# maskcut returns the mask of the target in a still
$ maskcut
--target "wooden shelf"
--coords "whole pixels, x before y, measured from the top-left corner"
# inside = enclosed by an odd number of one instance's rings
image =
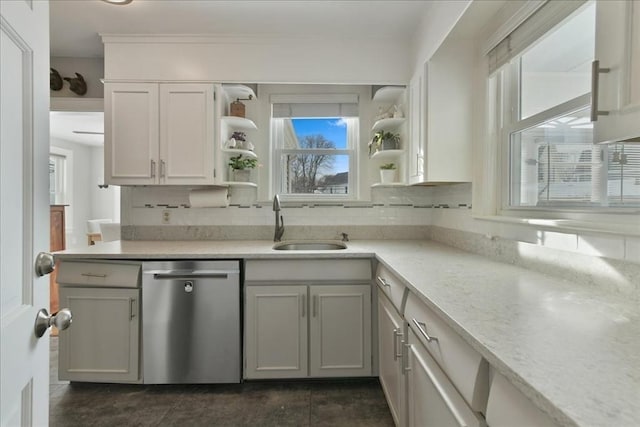
[[[254,130],[258,128],[253,121],[249,119],[240,117],[232,116],[222,116],[221,121],[232,127],[237,130]]]
[[[383,150],[374,152],[370,157],[372,159],[383,160],[388,159],[392,159],[396,158],[400,156],[404,153],[404,150],[400,149],[394,149],[392,150]]]
[[[233,155],[242,155],[249,158],[257,159],[258,157],[256,153],[252,151],[248,150],[241,149],[237,149],[223,148],[221,151],[228,154]]]
[[[395,129],[407,120],[403,117],[401,118],[389,118],[378,120],[375,122],[372,128],[372,133],[383,129]]]

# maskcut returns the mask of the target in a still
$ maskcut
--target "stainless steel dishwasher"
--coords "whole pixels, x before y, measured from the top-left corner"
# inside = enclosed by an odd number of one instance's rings
[[[240,274],[239,261],[182,261],[172,261],[144,262],[142,286],[143,362],[143,382],[151,384],[202,383],[239,383],[241,378],[240,367],[241,362],[240,295]]]

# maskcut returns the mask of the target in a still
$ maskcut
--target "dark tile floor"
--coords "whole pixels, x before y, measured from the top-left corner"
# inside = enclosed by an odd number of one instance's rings
[[[52,427],[63,426],[299,426],[393,426],[393,421],[377,379],[366,379],[331,381],[299,381],[253,382],[229,385],[132,385],[69,383],[57,380],[57,339],[52,339],[50,402],[50,423]]]

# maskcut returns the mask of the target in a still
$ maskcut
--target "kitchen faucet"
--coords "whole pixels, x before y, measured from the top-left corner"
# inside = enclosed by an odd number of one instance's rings
[[[284,222],[283,218],[279,213],[281,209],[279,194],[275,194],[273,202],[273,210],[275,213],[275,225],[274,238],[274,242],[278,242],[281,241],[282,236],[284,232]]]

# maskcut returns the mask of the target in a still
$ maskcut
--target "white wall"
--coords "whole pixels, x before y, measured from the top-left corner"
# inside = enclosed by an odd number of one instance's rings
[[[98,184],[103,182],[103,147],[94,147],[58,139],[52,139],[50,144],[53,149],[57,148],[70,151],[72,161],[67,165],[70,176],[71,194],[69,205],[66,209],[66,248],[82,247],[87,245],[86,232],[86,225],[88,219],[109,218],[119,222],[120,208],[120,188],[111,186],[107,189],[99,189]]]

